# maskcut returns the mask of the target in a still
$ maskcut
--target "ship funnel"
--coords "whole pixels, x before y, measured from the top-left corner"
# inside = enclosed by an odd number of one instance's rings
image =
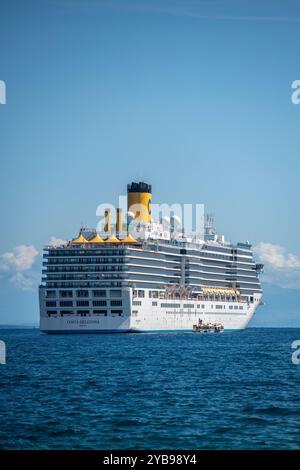
[[[111,213],[110,209],[106,209],[105,212],[105,222],[104,231],[106,232],[110,232],[111,230]]]
[[[137,183],[133,182],[127,186],[127,194],[128,198],[127,202],[128,208],[128,212],[132,212],[134,215],[134,220],[147,223],[151,222],[151,200],[152,196],[151,191],[151,185],[143,182]]]
[[[122,210],[121,208],[117,208],[117,214],[116,227],[116,231],[118,235],[121,231],[122,233],[123,225],[123,215]]]

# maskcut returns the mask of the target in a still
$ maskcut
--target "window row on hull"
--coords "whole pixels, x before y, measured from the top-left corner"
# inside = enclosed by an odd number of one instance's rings
[[[104,250],[92,251],[88,250],[80,251],[57,251],[44,254],[44,258],[48,260],[49,263],[55,263],[57,262],[62,263],[66,259],[74,259],[74,261],[80,259],[84,262],[90,262],[87,260],[97,258],[102,259],[105,257],[113,257],[111,258],[130,256],[128,257],[135,258],[152,260],[173,261],[183,258],[183,254],[179,251],[170,255],[164,252],[150,251],[139,249],[128,249],[127,251],[123,250],[108,251]],[[232,254],[225,255],[220,253],[211,253],[203,251],[197,251],[192,254],[188,253],[184,255],[187,259],[191,260],[195,259],[212,260],[242,262],[246,263],[253,262],[252,254],[248,256],[239,256]],[[171,256],[173,259],[168,258],[165,256]]]
[[[120,267],[116,267],[112,270],[107,267],[100,268],[93,268],[77,269],[73,267],[63,268],[65,269],[43,270],[42,273],[49,279],[79,278],[84,279],[90,277],[95,273],[115,274],[116,272],[120,272],[126,275],[134,274],[164,276],[166,275],[171,276],[181,276],[182,274],[181,268],[171,270],[167,268],[158,268],[160,269],[151,268],[140,271],[136,270],[136,266],[131,266],[125,270]],[[248,274],[245,270],[241,275],[240,273],[216,272],[212,271],[208,272],[201,270],[192,269],[185,267],[185,276],[202,279],[223,279],[224,281],[231,280],[257,280],[258,278],[256,272],[252,270]]]
[[[215,283],[228,284],[237,283],[242,284],[246,283],[255,284],[261,284],[257,276],[250,277],[248,276],[222,276],[194,275],[190,272],[185,272],[183,278],[180,272],[172,275],[168,274],[163,274],[157,275],[152,273],[140,272],[127,272],[126,273],[108,272],[96,274],[95,273],[91,274],[82,273],[78,274],[67,274],[61,275],[50,274],[43,276],[42,281],[44,283],[55,282],[69,282],[71,281],[84,283],[92,280],[104,282],[109,281],[114,281],[118,280],[122,282],[137,282],[141,281],[148,282],[155,280],[163,284],[169,283],[173,282],[179,284],[183,282],[187,284],[197,281],[197,283],[207,285]]]
[[[153,280],[137,280],[134,282],[128,282],[130,281],[123,282],[109,282],[105,281],[89,282],[76,281],[70,282],[48,282],[44,285],[41,285],[42,288],[55,289],[66,289],[70,288],[74,289],[79,288],[112,288],[137,287],[143,289],[149,289],[154,288],[159,289],[163,291],[168,286],[174,285],[175,286],[179,284],[176,282],[169,282],[171,283],[160,282]],[[260,286],[255,287],[251,288],[248,286],[237,286],[241,294],[249,296],[255,293],[261,294],[262,290]],[[198,283],[190,282],[185,286],[189,286],[198,292],[201,292],[202,286],[204,287],[205,285]],[[232,287],[227,285],[221,286],[217,284],[213,287]],[[212,283],[206,285],[212,287]]]

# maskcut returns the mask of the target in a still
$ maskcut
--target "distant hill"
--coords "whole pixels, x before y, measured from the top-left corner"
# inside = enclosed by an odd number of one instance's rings
[[[266,283],[263,284],[264,296],[263,300],[265,305],[259,307],[256,312],[255,316],[249,326],[264,327],[300,327],[300,289],[296,289],[282,288],[272,284]]]
[[[37,328],[40,326],[37,324],[17,324],[13,325],[5,324],[0,324],[0,329],[30,329]]]

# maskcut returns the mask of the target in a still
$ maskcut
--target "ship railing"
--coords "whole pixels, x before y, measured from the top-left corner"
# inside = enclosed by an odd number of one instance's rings
[[[241,296],[222,295],[206,294],[190,295],[168,294],[163,292],[158,294],[158,296],[152,297],[153,299],[164,300],[173,300],[196,301],[209,301],[230,302],[238,302],[247,303],[249,298]],[[138,297],[137,291],[135,289],[133,292],[133,299]]]

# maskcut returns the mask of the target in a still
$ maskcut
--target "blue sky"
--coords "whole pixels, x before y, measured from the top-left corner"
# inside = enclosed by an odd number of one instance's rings
[[[300,313],[288,304],[288,288],[300,297],[299,198],[299,143],[300,107],[291,103],[291,83],[299,78],[300,6],[298,1],[167,1],[106,1],[60,0],[29,1],[2,0],[0,10],[0,42],[1,46],[0,80],[6,81],[7,103],[0,106],[1,199],[0,268],[0,323],[20,323],[37,321],[38,313],[36,288],[40,274],[42,246],[53,236],[64,239],[75,237],[81,224],[96,226],[96,206],[102,202],[116,202],[116,195],[125,194],[127,182],[138,179],[153,183],[153,202],[205,203],[207,210],[215,214],[217,228],[233,241],[251,240],[257,248],[257,257],[266,263],[265,282],[280,287],[287,302],[285,315],[278,324],[291,323],[300,326]],[[272,288],[266,309],[261,309],[255,321],[272,324]]]

